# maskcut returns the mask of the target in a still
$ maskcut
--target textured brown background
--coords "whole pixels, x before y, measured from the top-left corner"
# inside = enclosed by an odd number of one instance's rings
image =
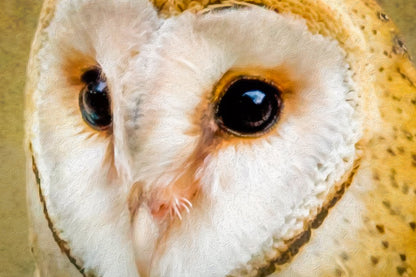
[[[25,69],[28,57],[30,45],[36,25],[41,6],[41,0],[0,0],[0,131],[0,277],[20,277],[31,276],[33,265],[27,242],[27,217],[25,203],[25,179],[23,143],[23,91],[25,79]],[[411,53],[416,59],[416,0],[378,0],[402,31],[403,36]]]

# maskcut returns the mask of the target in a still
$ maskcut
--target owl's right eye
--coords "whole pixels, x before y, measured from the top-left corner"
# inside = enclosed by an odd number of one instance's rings
[[[82,82],[86,84],[81,91],[79,97],[79,104],[83,119],[90,126],[94,129],[100,131],[107,130],[111,126],[112,120],[111,108],[109,92],[106,80],[99,68],[94,68],[85,72],[81,77]]]

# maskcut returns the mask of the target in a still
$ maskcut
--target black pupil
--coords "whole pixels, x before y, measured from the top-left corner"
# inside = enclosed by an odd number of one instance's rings
[[[85,72],[81,77],[81,79],[85,84],[84,88],[81,90],[79,98],[79,103],[81,111],[83,118],[89,125],[95,129],[100,130],[104,130],[108,128],[112,121],[110,102],[109,97],[109,93],[106,81],[102,75],[99,69],[94,68]]]
[[[254,135],[258,133],[267,131],[277,120],[280,113],[281,105],[281,93],[275,86],[259,80],[253,79],[240,79],[231,84],[218,104],[216,116],[220,126],[233,133],[241,135]]]

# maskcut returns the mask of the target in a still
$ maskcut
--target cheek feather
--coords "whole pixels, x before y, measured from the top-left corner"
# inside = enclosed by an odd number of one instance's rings
[[[169,182],[163,182],[163,175],[159,178],[150,186],[144,182],[138,182],[134,184],[129,197],[129,207],[132,218],[142,203],[147,205],[153,217],[159,222],[167,223],[173,221],[177,216],[181,221],[183,212],[189,213],[193,205],[194,200],[201,191],[199,180],[201,170],[204,166],[204,162],[208,155],[213,155],[220,146],[221,141],[216,135],[217,127],[208,127],[213,124],[204,124],[207,121],[213,121],[208,115],[204,115],[202,120],[203,124],[198,126],[198,128],[202,134],[195,148],[183,166],[170,170],[169,175],[174,177],[168,178]]]

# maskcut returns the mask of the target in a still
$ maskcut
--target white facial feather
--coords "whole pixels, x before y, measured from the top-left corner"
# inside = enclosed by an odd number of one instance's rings
[[[114,167],[120,167],[123,162],[123,149],[113,149],[115,145],[123,145],[124,135],[119,134],[117,127],[122,108],[118,103],[117,88],[121,65],[134,55],[151,35],[153,28],[157,28],[158,24],[156,13],[150,5],[140,2],[126,1],[119,3],[105,3],[101,1],[62,1],[57,7],[56,16],[47,29],[50,41],[38,54],[46,61],[42,65],[39,85],[34,97],[39,110],[33,117],[33,132],[40,136],[30,137],[41,180],[41,189],[47,199],[52,198],[46,205],[48,213],[61,237],[65,241],[70,242],[71,254],[81,258],[85,268],[92,268],[101,276],[138,276],[130,238],[129,215],[126,203],[127,186],[114,177]],[[113,137],[108,137],[95,134],[85,124],[80,116],[78,101],[78,94],[83,85],[79,82],[78,62],[85,66],[93,66],[97,61],[106,73],[113,92],[114,120]],[[77,71],[74,78],[72,69]]]
[[[104,5],[98,1],[79,1],[73,4],[63,1],[58,5],[56,15],[48,29],[50,41],[38,54],[45,59],[35,97],[39,111],[34,115],[32,132],[40,135],[31,138],[49,214],[62,239],[68,242],[73,255],[81,259],[85,268],[92,269],[100,276],[221,276],[232,273],[239,274],[265,262],[263,257],[277,253],[273,246],[280,245],[303,230],[305,221],[313,218],[335,186],[351,169],[357,156],[355,146],[361,136],[358,96],[342,50],[335,41],[310,33],[302,20],[259,8],[233,9],[198,15],[187,13],[164,20],[158,18],[151,5],[129,1]],[[228,71],[252,69],[283,72],[291,85],[282,88],[284,104],[281,116],[275,128],[261,138],[228,140],[216,132],[211,101],[215,86]],[[92,67],[96,61],[106,76],[111,93],[113,123],[111,135],[97,134],[83,122],[78,106],[78,94],[83,85],[75,79],[79,75],[78,64]],[[145,198],[160,189],[173,185],[196,188],[199,193],[192,200],[193,208],[179,220],[175,219],[167,225],[159,224],[151,215],[146,201],[140,206],[131,223],[127,203],[128,193],[138,183]]]
[[[361,164],[361,170],[357,173],[351,186],[347,192],[328,215],[321,227],[314,231],[314,239],[309,242],[305,247],[305,251],[300,252],[289,266],[281,272],[271,275],[276,277],[308,276],[318,268],[324,271],[331,272],[333,265],[337,264],[344,274],[348,276],[350,274],[349,270],[345,268],[343,259],[334,250],[346,249],[351,246],[350,242],[356,239],[363,227],[362,216],[365,212],[365,206],[359,200],[361,195],[370,193],[374,188],[368,181],[372,174],[368,164]],[[337,240],[337,238],[342,238],[342,240]],[[328,237],[329,232],[332,236]],[[325,260],[325,263],[320,262]]]
[[[278,241],[291,238],[303,228],[303,220],[311,216],[320,206],[333,185],[351,168],[355,153],[355,144],[360,137],[359,119],[356,112],[357,98],[343,55],[336,43],[309,33],[301,20],[254,8],[208,14],[201,17],[185,13],[178,17],[168,19],[158,31],[157,39],[143,49],[142,53],[130,67],[128,78],[136,77],[132,88],[125,91],[130,103],[140,97],[142,105],[130,107],[130,115],[138,108],[142,116],[128,126],[138,126],[127,131],[131,147],[139,150],[130,152],[137,163],[132,171],[137,172],[137,181],[144,183],[144,191],[168,185],[157,180],[171,180],[183,170],[183,165],[195,150],[202,135],[202,131],[196,136],[189,135],[200,115],[196,111],[201,102],[211,96],[213,88],[224,73],[235,68],[276,68],[287,71],[290,79],[298,86],[288,93],[282,116],[276,129],[264,138],[249,142],[242,140],[229,146],[219,146],[218,150],[208,154],[200,168],[198,184],[202,192],[190,214],[185,216],[181,223],[170,226],[169,231],[153,245],[158,245],[150,269],[151,276],[191,276],[197,272],[202,276],[222,276],[250,261],[254,255],[270,250],[271,235]],[[133,232],[140,239],[151,236],[144,227]]]

